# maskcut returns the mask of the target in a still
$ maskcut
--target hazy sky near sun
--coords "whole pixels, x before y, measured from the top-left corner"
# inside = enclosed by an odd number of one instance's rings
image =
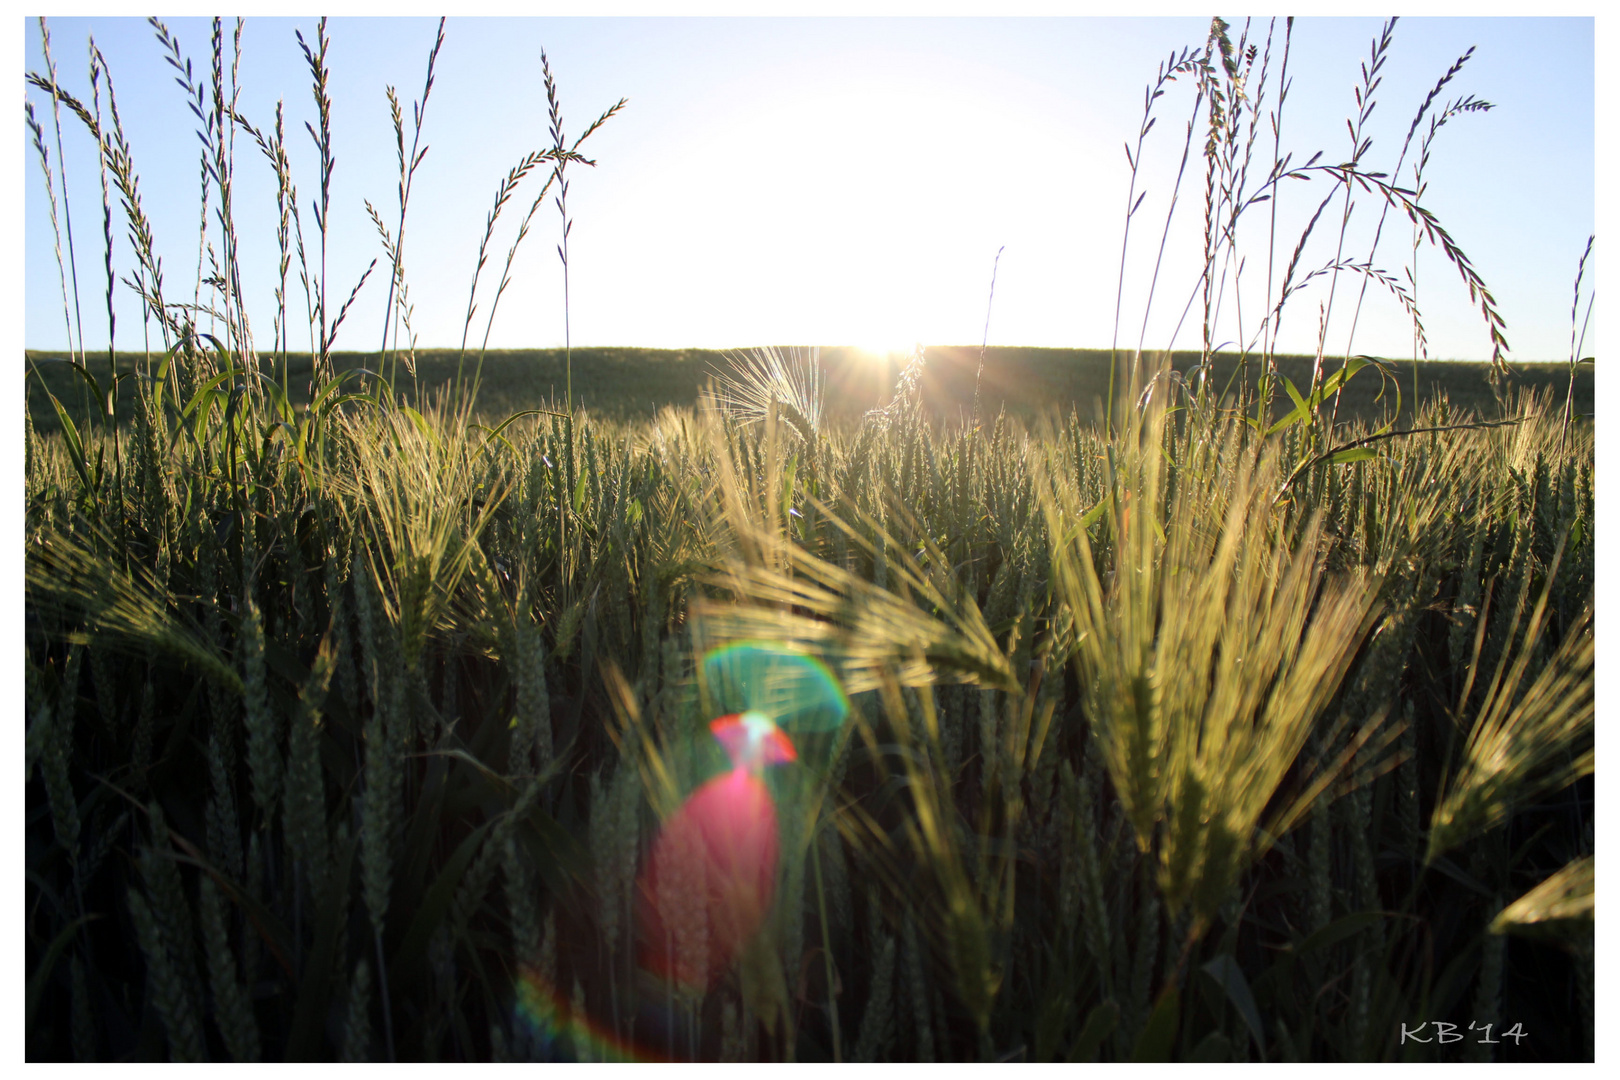
[[[1173,51],[1204,45],[1208,18],[634,18],[450,18],[421,137],[430,147],[411,194],[403,257],[419,345],[452,347],[461,340],[477,249],[499,180],[526,152],[550,145],[539,55],[549,56],[570,138],[621,96],[629,105],[580,148],[598,164],[570,169],[570,320],[573,345],[741,347],[769,343],[900,347],[980,341],[994,258],[1001,255],[989,328],[990,344],[1108,347],[1113,326],[1130,171],[1122,146],[1141,126],[1144,90]],[[1410,18],[1398,22],[1367,133],[1374,141],[1363,168],[1391,171],[1423,96],[1470,45],[1478,49],[1434,105],[1472,94],[1496,108],[1453,118],[1435,137],[1424,201],[1467,254],[1499,303],[1515,359],[1567,358],[1573,275],[1594,221],[1594,32],[1591,18]],[[335,18],[329,22],[334,169],[327,257],[329,309],[334,313],[382,246],[362,200],[397,227],[397,163],[384,86],[398,88],[408,147],[436,19]],[[59,80],[88,104],[86,38],[92,34],[107,60],[163,263],[168,298],[190,300],[198,262],[199,172],[197,124],[148,24],[136,18],[50,18]],[[1380,19],[1300,18],[1293,28],[1281,141],[1297,162],[1347,160],[1356,86]],[[282,98],[307,252],[318,261],[316,153],[304,126],[316,113],[295,27],[313,44],[315,19],[249,18],[242,37],[240,113],[267,132]],[[1156,103],[1137,188],[1148,193],[1131,224],[1119,341],[1136,344],[1194,99],[1193,79],[1181,78]],[[489,339],[491,347],[550,347],[565,339],[558,213],[547,197],[519,251]],[[277,260],[274,174],[248,135],[237,134],[234,203],[250,316],[259,348],[271,347]],[[107,345],[99,183],[90,140],[65,110],[62,121],[85,345]],[[25,344],[60,351],[68,338],[43,174],[25,129]],[[1164,348],[1195,291],[1203,246],[1202,132],[1195,133],[1144,341]],[[1454,268],[1427,244],[1417,254],[1418,297],[1433,357],[1483,359],[1491,349],[1483,320]],[[1217,344],[1253,335],[1265,305],[1269,208],[1245,215],[1241,291],[1223,299]],[[1381,285],[1368,288],[1352,348],[1397,359],[1412,356],[1412,325]],[[491,241],[471,336],[480,340],[506,254],[545,174],[537,169],[506,205]],[[376,350],[383,330],[387,270],[380,260],[338,335],[337,348]],[[1330,180],[1288,183],[1277,200],[1276,281]],[[1291,299],[1281,326],[1283,351],[1314,351],[1325,275]],[[1404,283],[1412,261],[1412,228],[1392,212],[1372,261]],[[199,81],[209,72],[209,21],[182,17],[168,21]],[[1315,229],[1297,277],[1336,258],[1341,205],[1332,202]],[[1361,195],[1341,258],[1366,260],[1381,206]],[[1326,348],[1341,351],[1363,279],[1342,276]],[[141,348],[140,307],[121,284],[116,294],[118,347]],[[287,279],[292,349],[310,348],[296,255]],[[47,95],[28,90],[47,137],[59,199],[62,173]],[[1263,120],[1249,187],[1256,188],[1272,162],[1269,123]],[[114,270],[127,277],[135,262],[116,206]],[[1176,348],[1199,347],[1200,298],[1175,337]],[[1283,28],[1278,19],[1264,109],[1276,103]],[[39,26],[29,20],[24,35],[27,69],[43,71]],[[1264,49],[1268,21],[1257,19],[1248,33]],[[1415,145],[1398,179],[1409,186]]]

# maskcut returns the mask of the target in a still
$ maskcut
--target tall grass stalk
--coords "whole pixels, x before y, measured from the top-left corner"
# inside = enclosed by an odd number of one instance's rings
[[[1571,348],[1569,362],[1569,381],[1566,396],[1560,438],[1561,449],[1573,419],[1573,391],[1576,371],[1580,364],[1590,362],[1590,358],[1581,356],[1595,298],[1595,290],[1589,291],[1586,317],[1580,321],[1577,334],[1577,322],[1582,281],[1586,264],[1591,252],[1595,236],[1589,236],[1578,265],[1574,286],[1571,313]]]
[[[51,96],[53,129],[57,150],[57,158],[62,179],[62,223],[66,233],[68,250],[68,273],[71,280],[72,331],[68,336],[69,354],[71,359],[76,353],[82,364],[84,357],[82,319],[71,209],[68,186],[65,156],[63,150],[60,98],[57,92],[57,70],[51,51],[49,28],[46,19],[42,16],[38,19],[41,35],[41,42]],[[38,142],[36,129],[36,147],[40,149],[42,165],[45,165],[43,148]],[[53,195],[52,202],[53,229],[56,221]],[[70,298],[64,289],[64,305]],[[75,350],[74,341],[79,344]]]
[[[595,162],[577,156],[578,147],[605,122],[620,111],[627,103],[626,99],[620,99],[569,144],[564,136],[560,103],[546,52],[541,52],[542,73],[548,106],[549,132],[552,139],[551,158],[553,163],[551,177],[557,188],[555,199],[560,221],[560,239],[557,249],[563,272],[564,298],[565,363],[566,370],[565,399],[569,413],[573,410],[571,383],[571,325],[569,295],[569,269],[568,246],[573,222],[567,211],[568,182],[565,169],[571,160],[594,166]]]
[[[400,319],[408,320],[407,291],[404,274],[404,253],[406,217],[414,178],[428,151],[420,142],[427,105],[433,88],[435,64],[444,42],[445,19],[441,17],[433,46],[428,57],[422,98],[413,102],[413,131],[410,152],[406,154],[401,110],[393,86],[387,88],[399,167],[398,199],[399,213],[396,230],[392,240],[377,219],[390,263],[389,289],[384,308],[384,327],[379,351],[382,362],[387,363],[390,324],[392,324],[394,347],[397,355]]]

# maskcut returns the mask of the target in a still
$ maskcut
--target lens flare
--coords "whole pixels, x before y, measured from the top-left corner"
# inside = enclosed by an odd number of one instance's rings
[[[703,659],[703,676],[710,703],[724,714],[710,724],[711,733],[725,751],[732,768],[702,783],[663,824],[637,882],[636,902],[643,968],[658,977],[691,990],[706,987],[731,967],[766,920],[773,902],[780,857],[777,808],[763,775],[766,767],[796,762],[799,755],[788,730],[812,734],[837,730],[849,713],[849,702],[831,671],[817,659],[774,643],[743,642],[712,651]]]
[[[710,723],[711,731],[726,751],[734,767],[757,773],[765,765],[789,763],[797,759],[797,754],[792,742],[763,712],[750,711],[739,715],[722,717]]]
[[[762,713],[784,731],[809,733],[837,730],[848,716],[850,704],[834,674],[818,659],[772,642],[741,642],[708,652],[703,661],[704,679],[717,712],[724,714]]]
[[[594,1022],[587,1016],[574,1010],[569,1001],[546,982],[539,972],[525,966],[520,968],[516,988],[515,1014],[520,1023],[518,1035],[527,1035],[529,1046],[512,1047],[514,1060],[565,1062],[586,1061],[612,1063],[656,1062],[664,1058],[615,1035],[607,1025]]]
[[[779,855],[777,819],[773,801],[761,777],[741,766],[706,782],[664,823],[638,887],[638,899],[645,943],[644,963],[653,973],[687,987],[704,987],[726,970],[763,922],[773,899]]]

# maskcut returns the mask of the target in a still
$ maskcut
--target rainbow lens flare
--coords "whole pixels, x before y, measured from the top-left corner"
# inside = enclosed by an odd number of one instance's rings
[[[834,674],[819,659],[772,642],[741,642],[711,651],[703,660],[703,674],[716,711],[722,714],[762,713],[783,730],[800,733],[833,731],[841,726],[849,714],[849,702]]]
[[[525,966],[520,968],[516,988],[515,1013],[521,1024],[517,1031],[520,1041],[526,1036],[530,1045],[512,1047],[513,1060],[618,1063],[653,1062],[664,1060],[661,1056],[614,1035],[609,1026],[591,1021],[589,1017],[578,1011],[536,971]]]
[[[773,643],[743,642],[712,651],[703,659],[703,676],[711,704],[725,714],[710,723],[710,732],[725,750],[732,768],[701,784],[663,824],[638,879],[636,902],[644,968],[657,977],[690,990],[706,987],[730,968],[766,920],[774,900],[780,857],[777,806],[764,778],[765,767],[797,762],[798,754],[788,730],[812,734],[836,731],[849,714],[849,702],[829,668],[814,658]]]

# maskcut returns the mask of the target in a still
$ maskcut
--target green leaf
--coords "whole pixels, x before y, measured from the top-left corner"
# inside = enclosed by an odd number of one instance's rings
[[[32,1030],[37,1008],[54,969],[62,954],[72,942],[81,926],[102,916],[95,912],[75,919],[62,929],[52,941],[35,972],[27,980],[25,1022],[27,1029]]]
[[[1203,1063],[1223,1063],[1232,1061],[1232,1043],[1223,1033],[1216,1031],[1210,1033],[1195,1046],[1188,1057],[1188,1061]]]
[[[1162,991],[1148,1020],[1134,1047],[1131,1060],[1135,1062],[1167,1062],[1171,1060],[1179,1018],[1179,993],[1172,983]]]
[[[223,893],[242,909],[248,923],[260,936],[274,959],[289,976],[293,975],[291,942],[292,937],[285,925],[277,916],[247,893],[239,884],[205,860],[195,846],[177,834],[171,834],[175,843],[183,853],[165,855],[177,862],[190,864],[208,874]]]
[[[85,491],[94,491],[96,486],[91,479],[81,437],[70,416],[60,402],[47,387],[45,391],[57,415],[69,453],[70,461],[79,475]]]
[[[1265,1034],[1261,1018],[1251,990],[1241,969],[1231,954],[1222,954],[1203,966],[1202,970],[1224,991],[1249,1029],[1264,1061]]]
[[[1317,404],[1338,391],[1357,373],[1372,363],[1369,359],[1360,356],[1350,358],[1340,370],[1332,373],[1323,383],[1315,398]]]
[[[1427,992],[1419,1000],[1415,1015],[1426,1016],[1446,1015],[1463,1000],[1465,994],[1474,981],[1481,964],[1481,953],[1476,943],[1458,950]]]
[[[965,895],[952,896],[948,916],[949,940],[958,993],[982,1031],[988,1024],[990,1012],[999,983],[993,971],[988,932],[978,905]]]
[[[359,844],[359,831],[350,837],[329,879],[327,892],[316,922],[314,947],[304,968],[286,1049],[286,1061],[310,1061],[320,1057],[320,1039],[326,1018],[328,998],[333,982],[332,975],[339,932],[349,915],[349,888],[355,854]]]
[[[517,454],[516,447],[497,429],[491,429],[484,425],[476,424],[470,424],[469,430],[479,430],[485,434],[484,442],[480,446],[480,452],[487,452],[492,448],[493,444],[498,443],[505,448],[509,454]]]
[[[188,417],[193,419],[192,426],[194,437],[197,441],[201,441],[204,427],[214,399],[218,396],[219,389],[233,373],[229,368],[212,377],[197,388],[181,410],[180,423],[184,425]]]
[[[83,363],[73,360],[66,361],[72,369],[78,373],[81,378],[90,388],[97,403],[98,408],[104,416],[107,415],[107,400],[98,381],[90,372]]]
[[[199,339],[206,339],[210,344],[214,352],[220,370],[230,370],[233,366],[227,348],[215,335],[205,332],[201,332],[196,335]]]
[[[1369,359],[1357,356],[1349,359],[1344,366],[1327,377],[1308,400],[1300,394],[1296,386],[1284,376],[1281,377],[1285,388],[1296,406],[1294,410],[1269,428],[1265,434],[1269,436],[1307,419],[1317,411],[1325,400],[1337,392],[1358,372],[1372,363]]]
[[[514,422],[526,416],[550,415],[557,416],[566,415],[543,409],[527,409],[512,414],[488,432],[491,438],[499,437]]]
[[[343,393],[343,384],[352,379],[362,379],[368,375],[381,378],[367,368],[355,368],[346,370],[334,376],[321,385],[315,393],[310,405],[310,410],[323,415],[338,404],[348,401],[375,401],[370,395],[361,391]]]
[[[1378,452],[1370,447],[1358,447],[1333,453],[1327,459],[1327,464],[1344,464],[1368,460],[1374,460],[1378,458]]]
[[[572,506],[576,515],[581,514],[586,490],[587,475],[585,471],[581,469],[572,497]]]
[[[1442,856],[1435,858],[1429,867],[1441,873],[1467,888],[1477,896],[1488,899],[1493,896],[1492,890],[1476,878],[1470,875],[1449,858]]]
[[[451,765],[446,758],[435,756],[426,760],[426,775],[417,791],[404,840],[404,856],[397,864],[392,904],[400,905],[399,910],[411,911],[420,909],[423,889],[427,886],[431,863],[436,853],[435,836],[442,827],[447,775]],[[425,716],[434,706],[421,696],[420,687],[406,691],[418,700],[412,709]],[[389,978],[393,984],[398,982],[390,965]]]
[[[1268,437],[1306,419],[1310,415],[1311,409],[1292,381],[1285,376],[1279,376],[1283,383],[1284,387],[1295,404],[1296,408],[1266,430],[1265,435]]]
[[[316,410],[317,414],[323,418],[340,406],[352,402],[360,402],[370,405],[376,405],[375,400],[368,394],[356,392],[323,399],[320,407]]]
[[[1102,1044],[1117,1028],[1120,1012],[1116,1003],[1110,999],[1102,1002],[1090,1011],[1080,1034],[1068,1053],[1067,1059],[1069,1063],[1094,1062]]]
[[[260,374],[259,381],[274,408],[276,413],[281,417],[282,421],[290,424],[294,422],[295,411],[282,386],[274,380]]]
[[[1309,412],[1309,407],[1306,401],[1291,380],[1284,376],[1282,377],[1286,390],[1297,409],[1303,412]]]
[[[535,860],[535,868],[549,889],[559,892],[571,882],[579,880],[591,868],[589,853],[581,843],[539,805],[529,807],[527,815],[519,819],[519,841],[527,843],[521,827],[526,826],[543,847],[541,851],[530,845],[529,849]],[[558,773],[567,759],[565,746],[556,753],[552,766],[542,776],[540,782]]]
[[[182,342],[178,342],[163,354],[163,358],[156,371],[150,378],[153,388],[155,411],[161,416],[164,406],[164,394],[167,387],[167,376],[175,358],[182,346]]]
[[[413,974],[425,955],[432,934],[447,913],[463,876],[484,838],[501,818],[497,816],[487,821],[464,839],[441,869],[425,896],[390,965],[389,976],[398,993],[406,987],[407,976]]]
[[[1384,917],[1383,913],[1372,911],[1354,913],[1343,917],[1331,923],[1307,937],[1297,950],[1297,955],[1304,955],[1327,948],[1360,931],[1381,921]]]
[[[1056,1060],[1059,1044],[1075,1006],[1069,994],[1057,988],[1055,978],[1049,974],[1047,985],[1040,994],[1034,1030],[1034,1050],[1032,1060],[1041,1063],[1048,1063]]]
[[[1385,918],[1382,912],[1360,912],[1342,917],[1305,938],[1302,942],[1285,946],[1271,966],[1254,981],[1255,1000],[1265,1002],[1268,1010],[1295,1006],[1293,979],[1295,964],[1300,958],[1330,947]],[[1279,1017],[1279,1041],[1282,1039]]]

